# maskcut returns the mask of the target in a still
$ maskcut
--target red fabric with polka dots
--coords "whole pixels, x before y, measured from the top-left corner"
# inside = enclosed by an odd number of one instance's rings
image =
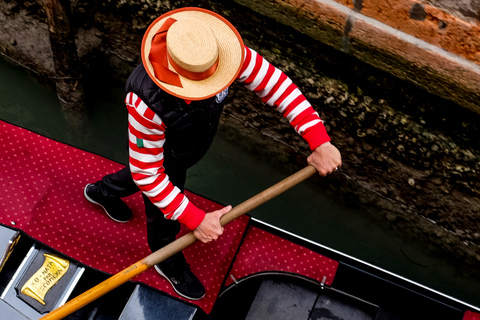
[[[145,219],[143,212],[143,201],[140,193],[124,199],[134,212],[134,218],[126,224],[116,223],[109,219],[101,208],[86,201],[83,195],[84,185],[100,180],[104,175],[122,169],[122,165],[98,156],[46,138],[34,133],[0,121],[0,184],[2,191],[0,195],[0,222],[24,230],[27,234],[85,264],[108,273],[115,274],[147,256],[151,253],[147,245]],[[207,245],[198,242],[183,251],[195,273],[206,287],[207,293],[204,299],[193,302],[208,313],[211,311],[248,221],[246,216],[227,225],[220,241]],[[153,267],[133,279],[139,281],[178,297],[165,279],[157,274]],[[190,193],[186,194],[194,204],[207,211],[220,208],[222,206]],[[183,228],[181,235],[188,231]]]
[[[133,219],[126,224],[116,223],[109,219],[101,208],[86,201],[83,196],[84,185],[100,180],[104,175],[122,169],[122,165],[104,158],[49,139],[21,128],[0,121],[0,185],[2,189],[0,196],[0,222],[23,230],[28,234],[42,242],[91,267],[113,274],[117,273],[150,254],[146,239],[146,231],[142,197],[139,193],[124,199],[134,213]],[[238,279],[252,273],[268,270],[277,270],[298,273],[320,281],[326,276],[328,285],[332,280],[338,263],[256,228],[250,228],[232,270],[232,274]],[[209,314],[211,310],[248,224],[249,216],[244,216],[225,226],[225,231],[220,240],[207,245],[197,242],[183,251],[195,273],[206,287],[206,298],[192,302]],[[169,283],[151,268],[132,280],[139,281],[177,297]],[[189,199],[197,206],[208,212],[222,207],[217,204],[188,192]],[[188,232],[184,227],[180,235]],[[228,276],[227,285],[232,282]]]
[[[480,315],[479,313],[475,313],[470,311],[467,311],[464,316],[463,320],[480,320]]]
[[[230,285],[233,281],[231,275],[238,280],[251,274],[266,271],[281,271],[295,273],[314,279],[321,282],[325,276],[325,284],[331,285],[338,266],[338,262],[325,257],[306,248],[288,241],[258,228],[250,227],[247,231],[245,238],[234,262],[229,276],[226,280],[225,285]]]

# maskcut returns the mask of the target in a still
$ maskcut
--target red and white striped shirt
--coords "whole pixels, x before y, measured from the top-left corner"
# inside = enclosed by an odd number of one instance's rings
[[[163,164],[163,147],[165,140],[165,127],[162,121],[136,94],[129,92],[126,98],[126,103],[128,111],[129,133],[129,163],[133,178],[140,189],[163,213],[166,218],[176,220],[187,226],[190,230],[194,230],[201,222],[206,213],[193,205],[181,191],[170,182],[169,177],[165,174]],[[249,89],[254,92],[267,104],[277,109],[289,122],[300,135],[308,142],[309,146],[313,150],[330,139],[318,114],[297,87],[284,73],[269,63],[252,49],[245,47],[245,60],[236,81],[243,84]]]

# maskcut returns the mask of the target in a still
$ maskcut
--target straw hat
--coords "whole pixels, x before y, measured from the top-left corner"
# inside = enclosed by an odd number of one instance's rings
[[[243,42],[238,32],[226,19],[215,13],[205,9],[188,7],[167,12],[155,20],[148,28],[143,38],[142,45],[142,61],[149,76],[160,88],[173,95],[187,100],[202,100],[213,96],[222,91],[235,80],[242,66],[244,58],[244,51]]]

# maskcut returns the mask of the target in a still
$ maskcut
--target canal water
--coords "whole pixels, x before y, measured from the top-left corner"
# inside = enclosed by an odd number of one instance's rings
[[[474,277],[475,272],[462,265],[449,260],[441,253],[411,239],[401,238],[383,220],[375,220],[353,207],[349,207],[339,200],[329,196],[310,181],[306,181],[251,212],[254,217],[288,231],[347,254],[476,306],[480,306],[480,279]],[[124,164],[127,160],[126,143],[126,109],[124,105],[124,83],[107,78],[97,78],[97,82],[88,88],[87,110],[81,123],[71,124],[61,109],[54,90],[47,84],[39,82],[34,76],[4,60],[0,60],[0,119],[30,130],[50,138],[108,158]],[[211,149],[203,160],[188,172],[186,188],[194,192],[223,204],[237,205],[286,177],[286,173],[276,170],[273,160],[270,162],[249,151],[241,149],[220,130]]]

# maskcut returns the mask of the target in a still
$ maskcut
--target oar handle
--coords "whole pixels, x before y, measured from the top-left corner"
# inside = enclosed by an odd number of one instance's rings
[[[149,268],[161,262],[186,248],[197,241],[193,232],[189,232],[168,245],[154,252],[142,260],[132,265],[64,304],[38,320],[57,320],[62,319],[100,297],[145,271]],[[303,169],[288,177],[251,198],[238,205],[220,219],[221,226],[223,226],[243,215],[294,186],[310,177],[317,171],[313,166],[308,166]]]
[[[294,186],[307,179],[317,172],[313,166],[308,166],[304,168],[249,199],[231,209],[231,210],[220,218],[220,224],[223,226],[242,216],[264,203],[279,195]],[[163,261],[176,253],[181,251],[196,241],[196,237],[190,232],[173,242],[145,258],[144,262],[151,266],[153,266]]]
[[[227,224],[254,209],[264,203],[279,195],[285,191],[314,175],[318,171],[312,166],[307,166],[265,190],[236,206],[226,214],[221,217],[220,222],[222,226]]]

